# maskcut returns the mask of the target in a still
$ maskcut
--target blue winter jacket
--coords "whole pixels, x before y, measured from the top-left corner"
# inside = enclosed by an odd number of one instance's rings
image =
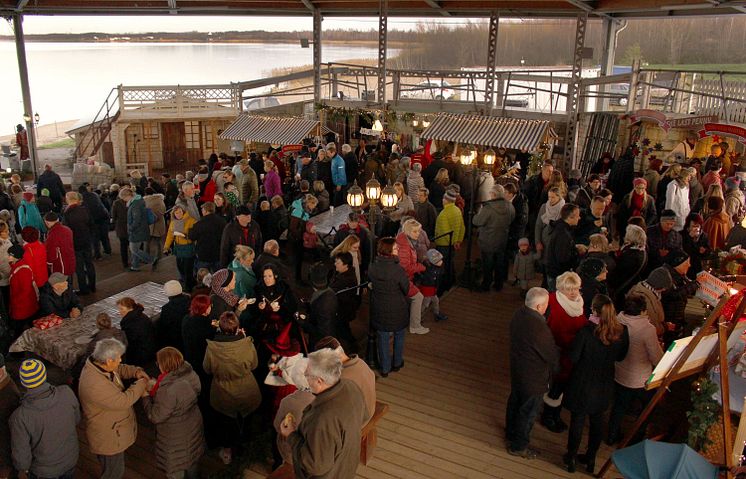
[[[331,163],[331,167],[332,181],[335,186],[345,186],[347,182],[344,159],[338,154],[332,158]]]

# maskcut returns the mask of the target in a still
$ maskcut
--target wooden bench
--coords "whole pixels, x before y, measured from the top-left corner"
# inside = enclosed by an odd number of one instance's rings
[[[376,426],[383,416],[388,412],[389,408],[388,404],[377,401],[374,414],[368,423],[362,428],[361,433],[360,461],[363,465],[367,465],[373,454],[377,441],[377,433]],[[290,465],[286,463],[279,468],[268,475],[266,479],[295,479],[294,468]]]

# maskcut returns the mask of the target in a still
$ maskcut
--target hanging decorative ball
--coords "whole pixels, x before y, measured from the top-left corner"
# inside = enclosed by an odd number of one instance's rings
[[[696,380],[692,383],[691,387],[693,391],[700,392],[701,390],[701,383],[699,379],[697,380]]]

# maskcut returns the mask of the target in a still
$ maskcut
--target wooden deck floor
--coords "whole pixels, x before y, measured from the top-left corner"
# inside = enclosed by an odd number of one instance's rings
[[[532,434],[532,445],[541,452],[540,458],[530,461],[508,455],[504,443],[504,413],[509,390],[508,349],[508,323],[515,308],[521,304],[517,289],[509,288],[499,293],[474,293],[457,287],[442,300],[441,308],[451,318],[443,323],[426,322],[432,333],[422,336],[408,334],[405,341],[405,367],[399,372],[377,380],[378,399],[391,405],[390,411],[379,424],[377,448],[373,460],[358,469],[358,477],[367,479],[482,478],[557,478],[573,476],[560,467],[567,434],[552,434],[537,423]],[[155,465],[153,428],[142,421],[137,442],[127,453],[127,478],[139,479],[164,477]],[[99,284],[99,294],[108,295],[124,287],[147,280],[164,281],[170,275],[172,259],[168,258],[156,274],[116,274]],[[207,477],[236,477],[240,474],[223,467],[213,451],[203,458],[203,474]],[[79,465],[79,477],[96,477],[99,469],[96,460],[89,451],[81,430],[81,459]],[[264,477],[269,471],[268,464],[253,464],[241,474],[246,478]],[[606,459],[611,451],[603,446],[596,464]],[[357,324],[355,329],[362,333],[363,325]]]

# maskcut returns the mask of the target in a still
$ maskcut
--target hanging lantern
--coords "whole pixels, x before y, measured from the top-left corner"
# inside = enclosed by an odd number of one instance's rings
[[[365,199],[363,191],[357,184],[356,180],[351,188],[350,187],[347,193],[346,199],[349,206],[354,210],[359,210],[362,206]]]
[[[375,131],[379,132],[383,132],[383,126],[380,120],[381,119],[376,119],[372,127],[372,130]]]
[[[428,128],[430,126],[430,122],[428,121],[424,121],[423,120],[422,125],[424,128]]]
[[[376,201],[380,198],[381,194],[381,186],[379,182],[375,179],[371,179],[371,180],[367,182],[365,189],[365,195],[368,199],[372,201]]]
[[[471,165],[475,156],[475,151],[473,151],[467,147],[465,147],[461,150],[459,158],[460,162],[464,166]]]
[[[415,120],[413,120],[412,124],[414,127],[418,127],[419,126],[419,122],[416,118]]]
[[[489,149],[484,153],[483,157],[483,161],[484,165],[489,166],[495,165],[494,164],[496,160],[496,154],[494,150],[493,149]]]
[[[382,190],[380,198],[382,206],[386,209],[390,209],[395,208],[399,200],[394,187],[390,185],[388,185]]]

